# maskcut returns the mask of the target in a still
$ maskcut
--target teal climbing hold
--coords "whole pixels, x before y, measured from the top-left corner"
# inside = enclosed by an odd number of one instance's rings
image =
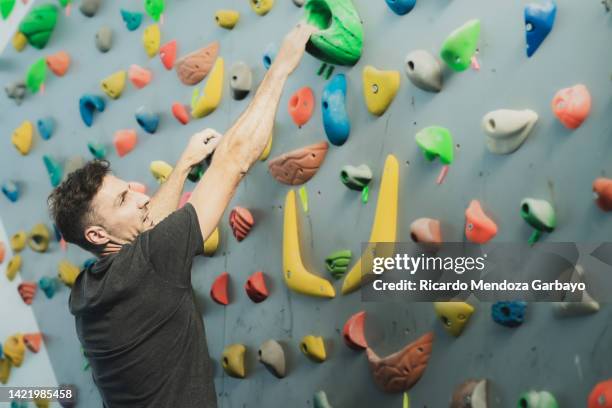
[[[154,21],[158,21],[163,13],[165,8],[165,0],[144,0],[144,8],[147,13]]]
[[[331,404],[329,402],[325,391],[322,391],[322,390],[315,393],[313,399],[313,408],[333,408]]]
[[[155,133],[158,127],[160,119],[160,115],[151,111],[142,105],[137,111],[135,115],[136,121],[146,132],[151,134]]]
[[[48,140],[52,137],[55,126],[54,121],[52,117],[47,117],[37,120],[37,128],[40,135],[44,140]]]
[[[40,90],[44,83],[46,78],[46,71],[47,67],[45,58],[40,58],[30,66],[26,74],[25,82],[27,87],[32,93],[36,93]]]
[[[453,70],[458,72],[466,70],[471,64],[472,58],[476,54],[480,33],[480,20],[474,19],[469,21],[451,33],[444,42],[441,49],[440,56]]]
[[[308,0],[304,7],[307,22],[321,29],[312,35],[306,49],[313,56],[327,63],[354,66],[361,57],[363,45],[363,29],[360,17],[351,0]]]
[[[61,165],[58,161],[47,155],[43,155],[43,160],[52,185],[53,187],[57,187],[60,183],[62,179],[63,174],[63,170]]]
[[[263,55],[262,59],[263,63],[265,69],[269,69],[273,62],[275,58],[278,51],[277,47],[274,43],[270,43],[266,48]]]
[[[329,255],[325,260],[326,268],[335,279],[340,279],[347,271],[351,261],[352,257],[352,252],[349,250],[339,250]]]
[[[86,94],[80,98],[79,103],[79,108],[82,119],[86,126],[91,127],[93,123],[94,111],[103,112],[106,104],[104,100],[101,96],[90,94]]]
[[[129,31],[134,31],[136,30],[141,26],[143,14],[139,12],[135,12],[123,9],[120,10],[122,19],[125,23],[126,27]]]
[[[1,187],[2,192],[11,202],[15,202],[19,199],[20,195],[20,190],[18,184],[13,181],[8,180],[8,181],[3,182],[2,186]]]
[[[522,199],[520,212],[523,219],[535,230],[529,240],[529,243],[533,244],[538,241],[541,236],[542,232],[552,232],[556,226],[556,216],[554,208],[548,201],[544,200],[529,198]]]
[[[404,15],[410,12],[414,7],[416,3],[416,0],[385,0],[388,6],[392,11],[398,15]]]
[[[57,20],[58,9],[55,5],[49,4],[39,5],[33,7],[21,22],[19,26],[19,30],[27,39],[29,44],[38,49],[43,49],[47,44],[54,30]]]
[[[426,159],[432,161],[437,157],[439,157],[441,162],[448,165],[452,163],[453,159],[453,139],[449,130],[445,128],[436,126],[432,126],[424,129],[417,133],[415,138],[418,146],[424,153]]]
[[[44,277],[39,280],[39,286],[45,295],[50,299],[54,296],[57,289],[58,284],[56,278],[48,277]]]
[[[324,89],[322,96],[322,115],[324,127],[328,139],[333,145],[340,146],[344,144],[349,136],[351,127],[346,108],[346,94],[347,88],[346,79],[344,74],[337,74],[331,80]]]
[[[103,144],[98,142],[94,142],[92,141],[93,142],[88,142],[88,149],[90,152],[94,157],[94,158],[102,160],[105,159],[107,152],[106,146]]]

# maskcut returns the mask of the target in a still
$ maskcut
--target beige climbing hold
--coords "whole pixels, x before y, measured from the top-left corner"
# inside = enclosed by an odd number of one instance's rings
[[[217,250],[219,245],[220,239],[219,227],[216,227],[212,234],[208,237],[204,243],[204,255],[209,257],[214,255],[214,254]]]
[[[463,302],[434,302],[434,309],[438,317],[441,321],[446,331],[457,338],[460,335],[464,329],[475,309],[470,304]]]
[[[368,65],[363,69],[363,92],[367,108],[369,112],[377,116],[383,115],[394,99],[399,89],[400,83],[400,73],[397,71],[382,71]]]
[[[17,128],[13,132],[11,141],[21,155],[27,155],[32,147],[33,134],[34,128],[32,122],[26,120]]]
[[[219,41],[214,41],[214,42],[202,48],[190,53],[176,61],[176,72],[180,81],[186,85],[195,85],[204,79],[213,68],[219,52]]]
[[[48,249],[50,238],[50,234],[48,229],[45,224],[39,223],[34,226],[30,232],[28,239],[28,244],[33,251],[40,252],[44,252]]]
[[[586,290],[578,290],[574,292],[569,291],[564,294],[561,302],[553,302],[553,308],[554,312],[557,317],[575,317],[587,315],[595,313],[600,310],[600,305]],[[584,283],[584,277],[585,271],[581,264],[574,267],[564,273],[569,275],[569,282],[575,284]]]
[[[411,223],[410,230],[411,237],[414,242],[424,244],[431,244],[437,246],[442,243],[441,228],[439,220],[428,218],[419,218]]]
[[[218,10],[215,15],[215,20],[218,25],[223,28],[232,30],[238,22],[240,17],[240,12],[233,10]]]
[[[275,340],[270,339],[264,342],[260,347],[258,351],[258,360],[274,375],[278,378],[283,378],[286,374],[286,362],[285,353],[281,345]]]
[[[80,273],[80,268],[67,260],[61,260],[58,265],[58,277],[66,286],[71,287],[73,286],[77,278]]]
[[[238,378],[245,378],[246,374],[245,365],[245,359],[246,347],[241,344],[233,344],[226,347],[223,352],[222,357],[222,364],[223,368],[227,374],[233,377]]]
[[[268,167],[270,174],[278,181],[284,184],[293,185],[300,185],[305,183],[313,177],[318,171],[324,160],[328,150],[329,145],[325,140],[305,147],[288,152],[276,157],[269,162]]]
[[[22,251],[25,247],[27,239],[27,233],[24,231],[19,231],[10,237],[10,244],[11,248],[14,252],[18,252]]]
[[[12,365],[16,367],[20,367],[24,361],[26,348],[25,343],[23,339],[23,334],[18,333],[7,338],[4,344],[3,350],[5,357],[11,361]]]
[[[9,281],[12,281],[20,270],[22,265],[22,260],[21,255],[17,254],[12,257],[9,261],[7,265],[6,272],[6,276]]]
[[[164,161],[159,160],[151,162],[150,166],[150,170],[152,174],[155,178],[160,184],[166,182],[173,170],[172,166]]]
[[[122,70],[118,71],[101,81],[101,88],[110,98],[114,99],[118,99],[121,95],[125,87],[126,79],[127,76],[126,71]]]
[[[456,387],[451,400],[450,408],[486,408],[489,406],[487,397],[488,391],[488,383],[487,379],[470,379],[461,384]]]
[[[500,109],[486,114],[482,120],[482,126],[486,134],[486,141],[488,149],[493,153],[498,154],[508,154],[517,150],[523,143],[529,135],[538,119],[537,113],[531,110],[518,110]]]
[[[161,33],[158,24],[153,24],[145,28],[142,38],[144,48],[147,54],[150,58],[154,57],[158,52],[160,47],[161,39]]]
[[[27,37],[22,33],[18,31],[14,34],[14,35],[12,39],[12,45],[14,49],[18,52],[20,52],[24,50],[27,44]]]
[[[308,335],[303,337],[300,343],[300,349],[304,355],[305,355],[315,362],[324,362],[327,358],[326,354],[325,345],[322,337],[318,336]]]

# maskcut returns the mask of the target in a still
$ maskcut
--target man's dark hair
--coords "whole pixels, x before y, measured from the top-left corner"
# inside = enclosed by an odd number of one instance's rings
[[[48,205],[51,216],[66,242],[74,243],[84,249],[92,251],[97,247],[85,239],[84,230],[95,222],[95,217],[91,205],[93,199],[101,187],[104,177],[110,173],[110,163],[105,160],[94,160],[88,162],[82,167],[70,173],[67,177],[48,197]]]

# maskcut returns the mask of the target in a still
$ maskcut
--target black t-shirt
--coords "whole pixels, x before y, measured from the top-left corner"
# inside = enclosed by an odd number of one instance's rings
[[[70,310],[75,317],[77,333],[85,353],[90,363],[94,380],[99,389],[105,405],[110,408],[163,407],[200,408],[216,407],[216,398],[203,321],[197,310],[191,282],[191,269],[194,256],[203,253],[203,241],[195,210],[190,203],[174,212],[152,229],[139,235],[133,243],[123,246],[119,252],[102,258],[79,275],[71,291]]]

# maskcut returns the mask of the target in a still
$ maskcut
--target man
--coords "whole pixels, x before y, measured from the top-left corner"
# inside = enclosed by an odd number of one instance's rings
[[[168,179],[151,198],[132,189],[128,183],[111,174],[107,162],[93,161],[71,174],[49,197],[50,212],[65,240],[96,254],[100,260],[79,274],[72,289],[69,309],[75,317],[77,333],[92,368],[93,377],[106,407],[216,407],[216,397],[202,319],[197,310],[191,283],[192,259],[203,252],[203,243],[216,227],[242,178],[259,157],[267,144],[284,84],[303,56],[306,43],[315,29],[307,24],[299,24],[286,36],[279,53],[263,80],[250,105],[223,137],[209,128],[193,136]],[[214,149],[215,153],[211,164],[193,191],[190,200],[181,210],[177,209],[184,182],[190,168],[205,159]]]

